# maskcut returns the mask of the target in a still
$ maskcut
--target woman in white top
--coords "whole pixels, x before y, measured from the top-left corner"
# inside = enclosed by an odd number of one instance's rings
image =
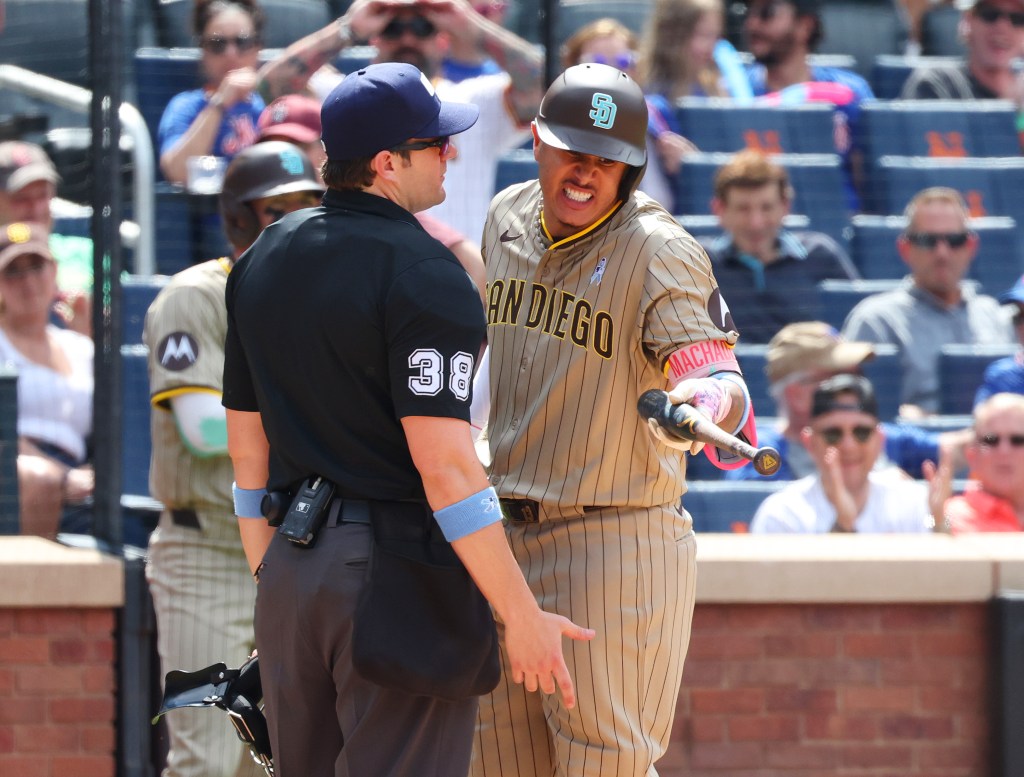
[[[94,483],[92,468],[86,462],[86,441],[92,425],[93,369],[93,343],[88,337],[50,324],[50,310],[57,297],[56,264],[48,248],[46,228],[38,224],[16,223],[0,226],[0,363],[18,371],[18,478],[22,532],[55,538],[64,508],[90,501]]]

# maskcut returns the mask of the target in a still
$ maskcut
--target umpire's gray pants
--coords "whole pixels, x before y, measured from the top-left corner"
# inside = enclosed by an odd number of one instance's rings
[[[322,529],[315,547],[306,550],[276,534],[265,557],[257,589],[255,632],[276,777],[461,777],[467,774],[478,701],[450,702],[388,690],[364,680],[353,670],[351,659],[352,618],[363,582],[371,541],[371,528],[364,524],[343,523]]]

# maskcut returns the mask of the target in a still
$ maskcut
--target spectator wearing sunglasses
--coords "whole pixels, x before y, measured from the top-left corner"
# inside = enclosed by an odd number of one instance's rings
[[[773,447],[779,452],[781,463],[778,471],[770,479],[786,481],[808,476],[815,472],[815,463],[802,442],[802,431],[810,422],[813,394],[819,383],[838,374],[861,374],[863,364],[875,357],[874,345],[868,343],[847,341],[830,325],[821,321],[806,321],[785,325],[770,341],[767,348],[765,370],[769,383],[769,393],[776,402],[773,423],[758,424],[757,435],[760,445]],[[912,478],[923,478],[926,461],[950,461],[957,467],[963,463],[963,448],[970,438],[966,429],[938,433],[912,424],[883,423],[884,455],[876,460],[875,469],[897,467]],[[751,467],[742,467],[722,473],[725,480],[764,479]]]
[[[820,13],[821,0],[749,0],[743,27],[747,47],[756,61],[746,69],[754,96],[768,102],[826,102],[834,105],[834,135],[836,150],[842,158],[849,209],[855,213],[860,207],[859,188],[863,175],[861,150],[855,145],[861,102],[875,98],[865,79],[853,72],[842,68],[809,64],[808,58],[825,34]]]
[[[986,368],[981,384],[976,393],[974,400],[975,407],[995,394],[1008,392],[1024,395],[1024,348],[1013,355],[996,360]],[[1024,345],[1024,275],[1012,287],[997,298],[1002,305],[1011,307],[1013,312],[1012,324],[1018,342]]]
[[[481,112],[477,124],[453,143],[447,171],[445,201],[429,210],[432,215],[475,241],[479,239],[493,192],[499,157],[528,141],[530,122],[536,114],[542,94],[543,57],[534,46],[475,10],[466,0],[356,0],[341,18],[290,46],[261,71],[264,93],[273,97],[311,87],[322,100],[340,80],[341,75],[328,66],[343,50],[366,40],[378,49],[374,63],[401,62],[415,65],[429,78],[441,100],[475,104]],[[443,77],[442,61],[455,40],[471,42],[490,56],[503,70],[499,74],[478,76],[455,83]]]
[[[971,469],[971,479],[962,495],[952,497],[946,501],[943,516],[946,529],[954,534],[980,532],[1019,532],[1024,530],[1024,396],[1014,393],[998,393],[983,401],[974,409],[974,439],[965,452]]]
[[[902,365],[901,416],[911,418],[938,412],[940,393],[938,362],[941,347],[946,344],[1006,344],[1014,341],[1010,323],[996,299],[976,292],[974,285],[964,280],[978,250],[979,238],[969,227],[969,211],[958,191],[944,187],[930,187],[915,195],[905,209],[907,228],[897,240],[898,252],[911,271],[898,288],[870,296],[857,304],[846,318],[842,333],[850,340],[892,344],[898,348]]]
[[[1009,99],[1021,104],[1021,80],[1014,68],[1014,62],[1024,48],[1024,0],[980,0],[963,12],[960,24],[960,34],[966,49],[965,61],[956,65],[920,68],[913,71],[903,87],[900,97],[904,99]]]
[[[258,140],[258,121],[265,104],[257,89],[257,69],[264,19],[263,12],[255,0],[197,0],[193,13],[193,31],[201,50],[202,88],[180,93],[172,98],[161,117],[158,132],[160,167],[167,181],[183,184],[187,182],[187,162],[190,157],[212,155],[229,159]]]
[[[817,473],[793,482],[765,499],[756,512],[750,526],[751,533],[825,533],[829,532],[912,533],[928,531],[935,525],[929,503],[929,492],[921,483],[876,470],[875,465],[884,447],[884,433],[879,423],[877,402],[871,382],[860,375],[840,374],[819,384],[813,395],[810,421],[801,433],[801,439],[815,465]]]

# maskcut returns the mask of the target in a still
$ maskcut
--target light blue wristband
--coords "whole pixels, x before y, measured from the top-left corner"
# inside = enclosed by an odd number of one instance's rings
[[[257,519],[264,518],[261,505],[263,496],[267,493],[266,489],[243,489],[238,487],[236,482],[232,482],[232,491],[235,515],[240,518]]]
[[[460,539],[493,523],[500,521],[502,517],[497,494],[492,486],[433,513],[446,539],[450,542]]]

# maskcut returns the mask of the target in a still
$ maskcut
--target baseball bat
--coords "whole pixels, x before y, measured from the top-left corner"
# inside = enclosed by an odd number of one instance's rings
[[[653,389],[647,391],[639,398],[637,406],[639,412],[644,419],[653,419],[671,435],[683,440],[704,442],[752,461],[755,470],[762,475],[773,475],[779,470],[781,459],[778,450],[768,446],[757,448],[718,427],[708,417],[689,404],[673,404],[665,391]]]

